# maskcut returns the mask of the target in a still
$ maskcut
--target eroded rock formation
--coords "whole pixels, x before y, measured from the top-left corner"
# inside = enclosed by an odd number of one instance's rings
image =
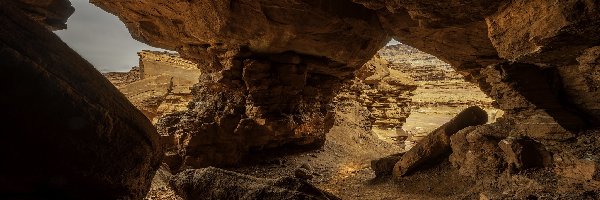
[[[175,112],[187,110],[188,103],[193,99],[190,88],[197,82],[201,72],[193,62],[183,59],[176,54],[166,52],[146,51],[138,52],[139,58],[139,66],[125,73],[113,72],[104,74],[125,96],[155,124],[161,116]]]
[[[389,36],[378,24],[377,16],[363,6],[346,1],[287,2],[275,1],[218,1],[180,2],[165,4],[161,1],[132,2],[128,1],[91,1],[102,8],[120,17],[135,38],[155,46],[178,51],[184,57],[198,62],[205,73],[193,93],[196,98],[189,111],[166,117],[158,125],[162,135],[173,138],[170,143],[178,152],[182,163],[189,166],[228,165],[237,163],[245,152],[289,144],[302,145],[318,145],[323,143],[324,135],[332,125],[331,110],[328,105],[343,81],[351,79],[355,71],[389,40]]]
[[[237,1],[174,1],[167,4],[155,0],[141,2],[92,0],[95,4],[120,17],[126,24],[136,39],[156,46],[178,51],[185,57],[197,61],[206,72],[194,92],[195,99],[191,110],[164,118],[161,125],[163,134],[173,138],[172,144],[183,165],[202,166],[208,163],[232,164],[238,161],[240,150],[254,150],[290,144],[318,144],[328,128],[329,109],[327,105],[342,83],[351,79],[357,69],[382,47],[390,34],[397,40],[431,54],[449,63],[470,81],[478,84],[484,92],[493,98],[506,115],[495,124],[477,127],[474,134],[456,134],[454,144],[465,144],[452,150],[459,161],[463,153],[473,153],[467,162],[453,162],[460,168],[470,162],[474,168],[485,165],[485,159],[499,159],[499,163],[515,164],[511,156],[497,156],[510,150],[498,148],[498,143],[510,137],[535,141],[537,146],[550,152],[555,166],[572,166],[583,163],[597,166],[599,160],[578,154],[569,156],[563,152],[578,151],[574,142],[591,136],[590,130],[599,126],[596,97],[598,54],[600,23],[600,2],[587,0],[547,1],[542,0],[524,1],[402,1],[388,0],[366,1],[362,0],[310,1],[281,1],[259,0]],[[488,128],[491,132],[476,130]],[[496,168],[495,173],[504,171]]]
[[[69,14],[55,16],[48,14],[71,9],[66,1],[56,4],[51,1],[0,1],[0,86],[3,92],[0,102],[3,108],[2,131],[2,141],[0,147],[0,155],[3,163],[0,167],[0,194],[6,199],[142,199],[150,186],[150,180],[162,159],[158,135],[150,122],[113,86],[90,64],[64,43],[46,27],[64,23]],[[30,18],[31,8],[37,13],[46,13],[49,17],[42,20],[36,17]],[[31,6],[24,9],[23,2]]]
[[[339,102],[347,100],[351,100],[359,102],[364,107],[368,109],[371,114],[371,129],[378,135],[386,140],[395,141],[405,139],[407,135],[403,133],[402,126],[411,112],[411,94],[417,87],[408,75],[399,71],[396,66],[377,55],[376,55],[356,72],[356,77],[352,80],[350,84],[345,85],[340,91],[334,102]]]

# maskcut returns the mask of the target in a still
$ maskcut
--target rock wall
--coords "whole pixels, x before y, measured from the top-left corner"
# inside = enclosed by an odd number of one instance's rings
[[[194,94],[196,98],[192,107],[186,114],[165,118],[163,129],[167,135],[173,135],[184,163],[194,166],[203,166],[197,163],[235,163],[238,149],[257,149],[288,144],[315,144],[328,128],[328,104],[343,82],[351,80],[356,71],[389,39],[388,33],[399,41],[435,56],[448,63],[468,80],[478,84],[506,114],[501,122],[483,127],[505,127],[494,140],[509,137],[533,139],[553,155],[562,155],[571,148],[567,143],[589,135],[588,129],[598,128],[597,98],[594,98],[596,84],[597,49],[600,44],[600,2],[587,0],[475,1],[357,0],[313,1],[283,1],[261,0],[233,1],[174,1],[168,4],[156,1],[141,2],[93,0],[95,4],[120,17],[135,38],[155,46],[179,51],[183,56],[204,64],[206,73]],[[225,143],[227,153],[211,158],[198,155],[214,155],[212,151],[203,152],[193,147],[206,145],[204,141]],[[474,135],[470,144],[475,149],[484,143],[494,146],[495,140],[487,143]],[[475,159],[474,164],[485,164],[482,160]],[[237,136],[232,140],[227,139],[226,134]],[[503,149],[493,149],[488,152],[498,153]],[[574,155],[571,160],[586,159]],[[195,138],[212,138],[203,141]]]
[[[142,199],[150,186],[150,180],[161,162],[162,156],[157,132],[149,121],[113,86],[90,64],[48,30],[46,26],[55,26],[54,22],[41,24],[38,18],[29,18],[31,10],[43,9],[44,4],[52,1],[0,1],[0,88],[3,92],[0,99],[4,117],[0,123],[3,130],[0,134],[3,138],[0,145],[0,155],[3,163],[0,167],[0,193],[3,199]],[[59,7],[63,4],[49,4],[49,9],[39,13],[51,13],[55,10],[70,10],[69,6]],[[21,7],[23,2],[33,4],[25,10]]]
[[[139,67],[134,67],[131,71],[123,73],[116,72],[106,73],[105,76],[140,110],[155,124],[161,116],[175,112],[187,110],[187,105],[193,99],[190,88],[197,83],[200,75],[200,71],[195,63],[182,58],[177,54],[165,52],[147,51],[138,52],[139,58]]]

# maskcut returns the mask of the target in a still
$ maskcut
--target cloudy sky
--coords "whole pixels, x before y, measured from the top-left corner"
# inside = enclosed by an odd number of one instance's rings
[[[136,53],[144,49],[161,50],[149,46],[133,39],[123,23],[115,16],[104,11],[88,2],[88,0],[70,0],[77,11],[68,19],[68,29],[54,32],[60,37],[69,45],[95,66],[100,72],[115,71],[127,71],[132,67],[138,65],[138,58]]]
[[[70,0],[77,11],[68,19],[68,29],[54,32],[60,37],[69,45],[95,66],[100,72],[117,71],[127,71],[132,67],[138,65],[138,58],[136,53],[144,49],[155,50],[163,50],[154,48],[133,39],[123,23],[115,16],[104,11],[88,2],[88,0]],[[390,44],[397,44],[397,41],[391,41]]]

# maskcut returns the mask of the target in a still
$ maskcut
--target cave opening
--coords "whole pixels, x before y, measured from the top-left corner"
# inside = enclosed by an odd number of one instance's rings
[[[424,137],[445,123],[449,121],[461,111],[471,106],[478,106],[484,109],[488,114],[488,123],[492,123],[503,114],[502,110],[494,108],[492,99],[483,92],[476,84],[466,81],[463,76],[454,69],[447,63],[434,56],[421,51],[415,48],[392,39],[389,43],[378,52],[373,59],[362,68],[372,68],[370,76],[362,79],[370,86],[362,94],[367,100],[365,105],[372,114],[372,131],[381,139],[391,143],[395,143],[408,150]],[[359,79],[365,72],[358,71]]]

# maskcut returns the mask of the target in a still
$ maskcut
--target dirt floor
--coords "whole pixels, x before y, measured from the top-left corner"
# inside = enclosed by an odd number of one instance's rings
[[[367,120],[364,108],[360,108],[356,102],[346,102],[347,105],[339,106],[336,112],[336,123],[327,136],[327,140],[323,148],[304,152],[279,156],[275,154],[264,155],[267,159],[256,159],[254,163],[244,167],[228,169],[230,170],[259,177],[270,178],[277,178],[283,176],[294,176],[296,170],[307,165],[313,169],[314,176],[309,182],[313,183],[319,187],[334,194],[343,199],[446,199],[450,198],[459,199],[464,198],[470,184],[464,177],[460,177],[453,171],[448,163],[431,168],[400,180],[394,180],[390,177],[384,178],[376,178],[374,173],[370,168],[370,161],[405,150],[398,145],[389,143],[377,138],[377,136],[366,127],[362,126]],[[444,180],[434,186],[431,182],[433,176],[437,181]],[[290,153],[283,150],[277,154]]]

